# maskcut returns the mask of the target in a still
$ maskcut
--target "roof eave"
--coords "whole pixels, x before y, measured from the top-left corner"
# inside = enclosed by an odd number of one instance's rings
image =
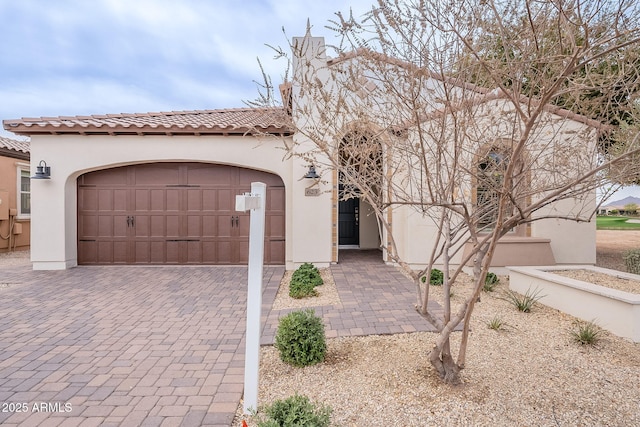
[[[285,136],[291,135],[293,132],[289,129],[285,127],[270,126],[263,128],[259,127],[255,128],[243,127],[226,128],[218,127],[200,127],[196,128],[186,127],[153,127],[149,126],[141,127],[129,127],[81,126],[64,126],[44,125],[34,124],[28,125],[21,123],[5,123],[3,128],[17,135],[25,136],[48,135],[81,135],[86,136],[90,135],[131,136],[238,136],[257,134],[267,134]]]

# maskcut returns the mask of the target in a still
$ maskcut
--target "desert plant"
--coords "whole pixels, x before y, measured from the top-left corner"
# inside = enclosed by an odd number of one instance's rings
[[[495,288],[499,282],[499,279],[497,275],[491,272],[490,272],[488,273],[487,273],[483,287],[483,291],[488,292],[492,292]]]
[[[436,286],[440,286],[442,285],[444,280],[444,276],[442,271],[438,269],[432,269],[430,275],[430,279],[429,283],[432,285]]]
[[[304,280],[308,280],[315,286],[319,286],[323,284],[323,279],[321,278],[319,270],[313,264],[309,263],[304,263],[293,273],[293,277],[298,277]]]
[[[320,275],[319,271],[312,263],[304,263],[293,273],[290,281],[289,294],[292,298],[298,299],[318,295],[314,288],[323,284],[323,280]]]
[[[625,262],[626,268],[629,273],[640,274],[640,249],[631,249],[633,250],[626,251],[623,255],[623,259]]]
[[[278,329],[275,338],[275,346],[279,351],[281,360],[289,364],[296,366],[309,366],[323,361],[326,353],[326,343],[324,327],[322,319],[316,316],[313,310],[308,309],[303,311],[296,311],[292,312],[280,319]]]
[[[575,321],[573,327],[570,331],[570,334],[574,341],[580,344],[585,345],[594,345],[599,339],[600,334],[602,333],[602,329],[598,325],[593,322]]]
[[[322,405],[311,402],[308,397],[296,394],[284,400],[277,400],[263,409],[268,419],[258,421],[258,427],[290,427],[299,426],[322,427],[329,426],[332,409],[326,405]]]
[[[498,330],[502,329],[506,324],[502,319],[495,315],[492,319],[487,322],[487,326],[489,329]]]
[[[317,291],[314,289],[315,287],[312,282],[303,278],[297,277],[292,277],[290,281],[289,288],[289,296],[293,298],[298,299],[309,297],[317,295]]]
[[[513,305],[520,311],[525,313],[529,313],[534,304],[540,299],[545,296],[539,294],[539,290],[537,288],[533,293],[530,289],[523,295],[518,293],[511,290],[508,290],[504,299],[511,303]]]

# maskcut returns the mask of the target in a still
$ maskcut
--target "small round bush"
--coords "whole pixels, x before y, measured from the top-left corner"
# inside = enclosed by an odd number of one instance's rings
[[[291,365],[300,367],[312,365],[324,361],[326,350],[326,343],[324,325],[321,318],[315,315],[314,310],[308,309],[303,311],[296,311],[292,312],[280,319],[278,329],[275,338],[275,346],[279,351],[281,360]]]
[[[431,270],[430,279],[430,283],[431,285],[440,286],[442,285],[444,280],[444,276],[442,271],[438,269],[433,269]]]
[[[317,292],[314,288],[313,284],[309,281],[298,278],[292,277],[289,286],[289,296],[293,298],[298,299],[314,296],[316,296]]]
[[[313,264],[309,263],[304,263],[292,274],[292,279],[302,280],[310,282],[314,286],[319,286],[323,284],[323,281],[320,275],[319,271]]]
[[[330,423],[330,415],[332,411],[329,406],[315,404],[310,401],[308,397],[297,394],[283,400],[277,400],[264,409],[268,419],[257,422],[259,427],[295,427],[299,426],[318,427],[327,427]]]

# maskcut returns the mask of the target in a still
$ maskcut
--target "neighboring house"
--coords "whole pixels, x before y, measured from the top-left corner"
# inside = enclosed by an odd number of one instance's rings
[[[634,204],[640,208],[640,198],[630,196],[620,200],[614,201],[607,204],[599,208],[598,214],[603,215],[609,215],[614,210],[616,214],[623,215],[627,214],[626,210],[626,206],[630,204]]]
[[[309,146],[303,137],[282,124],[286,109],[237,109],[4,120],[4,128],[17,134],[31,136],[31,151],[35,162],[45,161],[50,168],[50,179],[32,181],[32,213],[34,220],[31,254],[34,269],[64,269],[83,264],[241,264],[247,262],[249,214],[235,211],[235,195],[249,191],[251,181],[261,181],[267,183],[266,263],[284,264],[290,269],[306,261],[324,267],[339,260],[339,251],[348,248],[377,249],[387,236],[380,236],[372,209],[363,199],[338,200],[340,182],[336,173],[324,169],[322,182],[306,178],[311,164],[300,156],[286,156],[284,148],[294,143]],[[521,228],[503,239],[496,253],[494,266],[533,264],[578,263],[595,263],[595,224],[545,220]],[[425,263],[425,245],[437,232],[436,226],[407,207],[391,211],[394,236],[405,260],[416,265]],[[302,98],[294,87],[284,92],[287,109],[299,106]],[[307,41],[324,52],[324,40],[308,35],[298,41]],[[320,55],[309,59],[330,67],[338,63]],[[575,128],[587,126],[576,119]],[[498,108],[501,100],[490,99]],[[565,209],[562,204],[550,208]],[[254,134],[257,128],[263,135]]]
[[[0,137],[0,252],[29,249],[30,240],[30,218],[31,212],[30,197],[30,151],[29,142],[21,141]]]

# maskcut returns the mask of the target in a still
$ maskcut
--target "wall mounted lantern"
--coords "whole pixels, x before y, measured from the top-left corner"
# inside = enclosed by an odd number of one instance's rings
[[[303,177],[306,179],[319,179],[320,177],[317,173],[315,169],[314,165],[310,165],[307,174]]]
[[[41,160],[36,168],[36,172],[34,176],[31,176],[31,179],[50,179],[50,168],[46,163],[44,160]]]

